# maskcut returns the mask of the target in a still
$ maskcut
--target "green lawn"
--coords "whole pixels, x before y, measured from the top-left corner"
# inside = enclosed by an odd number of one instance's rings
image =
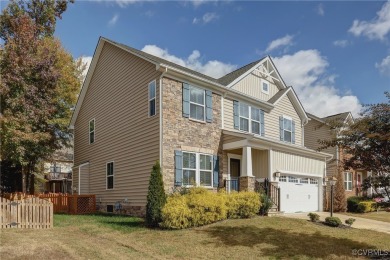
[[[127,217],[96,215],[83,216],[55,215],[54,228],[49,230],[21,230],[13,229],[1,230],[0,241],[0,254],[2,260],[11,259],[190,259],[244,259],[275,258],[291,259],[336,258],[353,258],[352,249],[390,249],[390,235],[367,230],[349,229],[338,229],[312,223],[306,220],[293,219],[280,217],[258,217],[251,219],[229,220],[203,227],[176,231],[156,230],[145,228],[142,219]]]
[[[342,213],[342,214],[364,218],[380,221],[382,221],[390,223],[390,212],[382,211],[377,211],[379,212],[361,213],[348,213],[350,212]]]

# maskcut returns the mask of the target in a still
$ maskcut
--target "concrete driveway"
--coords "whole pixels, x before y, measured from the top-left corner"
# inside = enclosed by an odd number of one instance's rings
[[[390,234],[390,223],[363,218],[352,216],[343,215],[343,214],[334,213],[333,216],[340,218],[340,219],[344,225],[344,221],[349,218],[355,218],[356,220],[352,226],[352,227],[362,229],[374,230],[375,231],[382,232]],[[308,213],[282,213],[284,214],[280,214],[280,216],[285,217],[303,219],[309,220]],[[314,212],[320,215],[320,221],[324,221],[326,217],[330,216],[330,212]]]

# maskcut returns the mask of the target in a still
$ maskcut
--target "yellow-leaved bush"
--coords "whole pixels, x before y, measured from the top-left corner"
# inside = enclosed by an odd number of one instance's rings
[[[204,188],[195,187],[190,189],[184,194],[175,193],[168,197],[167,201],[162,211],[162,221],[160,225],[161,227],[169,229],[180,229],[205,225],[209,224],[229,218],[248,218],[253,216],[259,212],[260,204],[259,194],[255,192],[244,192],[228,194],[224,192],[211,192]]]

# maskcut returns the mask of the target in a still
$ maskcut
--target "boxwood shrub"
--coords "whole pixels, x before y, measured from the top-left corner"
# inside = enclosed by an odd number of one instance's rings
[[[337,217],[326,217],[325,219],[325,223],[330,226],[337,227],[342,224],[341,220]]]
[[[160,224],[161,227],[169,229],[180,229],[205,225],[229,218],[248,218],[253,216],[259,212],[260,204],[259,194],[255,192],[244,192],[228,194],[224,192],[212,192],[202,188],[191,188],[185,194],[175,193],[168,197],[167,201],[162,211],[162,221]]]

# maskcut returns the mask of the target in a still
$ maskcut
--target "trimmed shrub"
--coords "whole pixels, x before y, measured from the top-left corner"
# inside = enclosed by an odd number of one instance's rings
[[[260,193],[260,200],[261,204],[260,211],[260,215],[264,216],[268,215],[268,212],[271,207],[272,207],[273,203],[272,201],[266,194],[262,193],[261,195]]]
[[[315,222],[319,221],[320,217],[318,214],[314,213],[309,213],[308,216],[309,216],[311,221],[314,222]]]
[[[247,192],[235,192],[226,195],[227,217],[230,218],[249,218],[255,216],[259,211],[261,205],[260,200],[259,193],[245,191]]]
[[[191,219],[191,211],[187,204],[187,198],[178,194],[174,194],[176,195],[169,196],[165,205],[162,211],[162,221],[160,225],[164,228],[175,229],[180,229],[187,228],[192,226]]]
[[[341,220],[337,217],[326,217],[325,219],[325,223],[330,226],[335,227],[337,227],[342,224]]]
[[[352,196],[347,199],[347,211],[350,212],[358,212],[358,206],[359,202],[363,201],[363,198],[361,197],[356,196]]]
[[[148,226],[153,227],[157,227],[162,220],[161,212],[166,202],[166,195],[164,189],[163,181],[159,162],[157,161],[153,167],[150,178],[147,198],[146,213],[146,222]]]
[[[358,203],[357,212],[360,213],[365,213],[375,211],[376,206],[376,202],[370,201],[362,201]]]
[[[350,226],[352,226],[352,224],[357,220],[353,218],[349,218],[345,220],[345,223]]]

